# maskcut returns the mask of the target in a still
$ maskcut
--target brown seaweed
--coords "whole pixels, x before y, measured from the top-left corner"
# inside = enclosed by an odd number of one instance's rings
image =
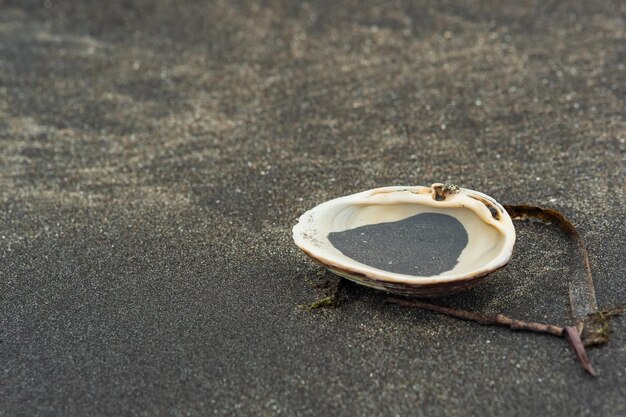
[[[386,300],[403,306],[416,307],[457,318],[476,322],[483,325],[492,325],[509,327],[514,330],[522,330],[548,334],[567,338],[582,368],[590,375],[596,376],[585,348],[587,346],[598,346],[607,342],[610,334],[609,319],[622,313],[624,308],[618,307],[598,312],[592,273],[587,249],[580,235],[571,221],[557,210],[528,205],[504,205],[507,211],[514,220],[524,220],[530,218],[536,218],[557,226],[571,237],[578,245],[581,256],[583,268],[583,277],[575,277],[571,280],[569,295],[571,311],[576,326],[560,326],[552,324],[530,322],[512,318],[502,314],[491,316],[476,312],[458,309],[422,301],[391,297]]]

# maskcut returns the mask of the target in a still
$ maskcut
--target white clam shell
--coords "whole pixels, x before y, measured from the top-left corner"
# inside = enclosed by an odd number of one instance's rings
[[[306,254],[332,272],[361,284],[399,294],[419,296],[440,296],[455,292],[476,284],[481,278],[507,264],[511,258],[515,241],[515,230],[510,217],[503,207],[492,198],[480,192],[461,188],[446,189],[442,184],[434,184],[430,187],[418,186],[393,186],[374,189],[328,201],[304,213],[293,228],[293,240]],[[452,216],[461,223],[467,234],[467,242],[453,268],[437,275],[423,276],[411,275],[384,270],[357,261],[345,255],[330,242],[328,233],[345,231],[368,225],[399,221],[423,213],[438,213]]]

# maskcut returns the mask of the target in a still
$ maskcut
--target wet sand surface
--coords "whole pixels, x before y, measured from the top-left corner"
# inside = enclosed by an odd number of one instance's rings
[[[558,338],[492,328],[384,303],[385,294],[347,282],[339,306],[310,312],[297,307],[323,297],[336,278],[311,262],[293,244],[290,231],[300,213],[329,199],[385,185],[424,185],[447,181],[491,195],[503,204],[530,203],[560,209],[575,222],[588,245],[600,306],[625,305],[624,199],[626,8],[621,1],[521,2],[376,1],[244,2],[3,0],[0,11],[0,416],[154,415],[414,416],[626,416],[626,319],[617,319],[609,345],[589,352],[600,378],[592,379],[580,371],[566,343]],[[442,301],[449,305],[532,320],[568,324],[568,277],[580,267],[575,245],[557,230],[537,222],[516,223],[518,240],[512,262],[473,289]]]

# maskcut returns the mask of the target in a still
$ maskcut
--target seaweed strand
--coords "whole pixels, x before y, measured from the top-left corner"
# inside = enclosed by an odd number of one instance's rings
[[[492,325],[508,327],[514,330],[521,330],[554,335],[561,337],[565,336],[573,350],[583,370],[592,376],[596,375],[586,351],[586,346],[594,346],[606,343],[610,334],[609,321],[611,317],[621,314],[623,309],[618,307],[604,311],[598,311],[592,274],[588,252],[585,244],[572,222],[557,210],[528,205],[505,205],[504,207],[514,220],[524,220],[530,218],[537,218],[557,226],[575,241],[579,248],[582,260],[584,275],[581,282],[571,280],[569,293],[571,312],[577,326],[570,326],[562,327],[557,325],[525,321],[512,318],[502,314],[491,316],[472,311],[463,310],[422,301],[391,297],[387,301],[404,306],[420,308],[457,318],[476,322],[483,325]]]

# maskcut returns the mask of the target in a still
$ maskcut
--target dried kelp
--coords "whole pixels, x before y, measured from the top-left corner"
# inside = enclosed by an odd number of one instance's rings
[[[504,205],[507,211],[514,220],[524,220],[530,218],[536,218],[555,225],[568,234],[577,244],[580,251],[583,268],[583,276],[575,276],[570,282],[570,304],[573,318],[577,326],[562,327],[557,325],[524,321],[511,318],[501,314],[490,316],[475,312],[448,307],[422,301],[404,299],[392,297],[387,300],[400,305],[420,308],[465,320],[473,321],[480,324],[504,326],[516,330],[523,330],[549,334],[557,336],[566,336],[582,368],[591,375],[596,375],[586,352],[585,346],[597,346],[607,342],[610,334],[610,318],[623,313],[623,308],[619,307],[602,311],[598,311],[592,274],[587,249],[580,235],[573,224],[561,213],[556,210],[527,205]]]

